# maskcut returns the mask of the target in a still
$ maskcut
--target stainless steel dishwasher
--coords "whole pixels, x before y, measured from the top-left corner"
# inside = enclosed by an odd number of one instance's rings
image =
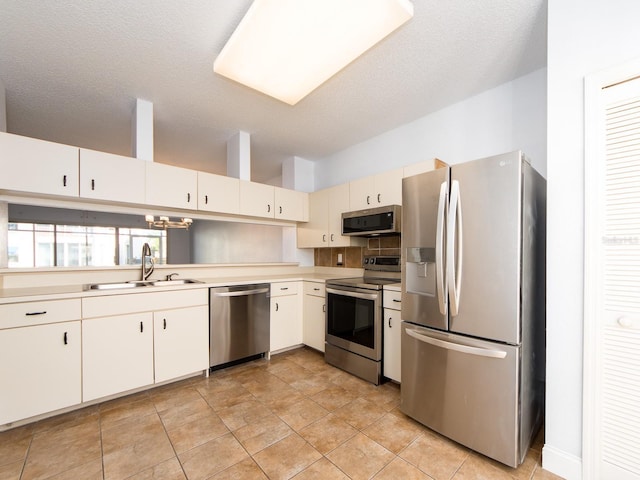
[[[210,366],[214,367],[238,360],[268,352],[270,347],[270,321],[269,284],[249,284],[210,288]]]

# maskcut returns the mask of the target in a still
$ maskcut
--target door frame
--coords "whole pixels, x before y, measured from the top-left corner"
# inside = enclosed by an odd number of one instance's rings
[[[627,62],[586,76],[584,82],[584,209],[584,315],[583,338],[583,402],[582,449],[582,480],[598,480],[599,476],[599,461],[601,454],[599,439],[601,393],[598,380],[602,373],[600,339],[602,335],[602,323],[599,315],[603,304],[602,293],[602,263],[600,259],[602,251],[604,180],[605,165],[600,160],[605,155],[604,128],[605,122],[602,89],[640,76],[640,57]]]

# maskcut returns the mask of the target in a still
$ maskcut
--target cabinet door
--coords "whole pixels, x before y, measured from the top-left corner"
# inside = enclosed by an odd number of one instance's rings
[[[0,132],[0,189],[35,193],[78,197],[78,148],[17,135]]]
[[[305,208],[308,208],[307,193],[282,188],[274,187],[275,218],[287,220],[304,221],[305,217]]]
[[[349,202],[349,210],[360,210],[374,207],[374,196],[375,192],[374,181],[374,176],[370,176],[362,178],[349,182],[349,193],[350,197]]]
[[[153,360],[153,325],[151,313],[135,314],[82,320],[83,402],[153,384],[154,379]]]
[[[239,214],[240,190],[240,181],[236,178],[202,172],[197,172],[198,182],[198,210],[235,214]]]
[[[300,308],[299,303],[299,295],[289,295],[285,296],[271,297],[270,336],[270,349],[272,352],[302,344],[302,325]]]
[[[240,181],[240,214],[257,217],[274,218],[274,187],[269,185],[245,181]]]
[[[80,321],[51,324],[10,329],[0,331],[0,382],[2,390],[0,397],[0,425],[81,403],[81,334]]]
[[[402,187],[403,169],[401,168],[379,174],[374,177],[374,195],[371,199],[371,205],[374,207],[389,205],[402,205]]]
[[[154,312],[154,337],[155,381],[157,383],[175,378],[208,368],[209,352],[209,337],[208,306],[203,306]]]
[[[197,209],[197,171],[154,162],[146,162],[146,191],[145,196],[147,204],[177,208],[192,209]]]
[[[145,177],[146,161],[135,158],[116,155],[85,149],[80,149],[80,197],[121,202],[141,204],[145,202]]]
[[[329,246],[335,247],[361,245],[365,243],[365,239],[341,235],[342,227],[342,223],[341,214],[350,210],[349,203],[349,184],[342,184],[328,189],[329,207],[329,230],[328,234],[329,240]]]
[[[313,295],[304,295],[303,325],[303,343],[317,350],[324,352],[325,342],[325,298]]]
[[[401,312],[397,310],[383,309],[384,319],[383,346],[383,375],[388,378],[397,382],[401,382]]]
[[[328,225],[329,205],[329,189],[324,189],[309,194],[308,201],[309,206],[308,223],[297,225],[297,248],[306,248],[327,247],[329,244]]]

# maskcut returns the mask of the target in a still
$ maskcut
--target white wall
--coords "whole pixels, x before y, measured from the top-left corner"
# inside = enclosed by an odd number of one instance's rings
[[[584,115],[583,84],[585,75],[626,61],[640,55],[640,31],[636,25],[640,14],[640,3],[635,0],[611,0],[606,2],[593,0],[572,0],[561,2],[549,2],[548,21],[548,166],[547,329],[547,388],[545,442],[543,453],[543,467],[569,479],[581,479],[582,429],[583,261],[584,213]]]
[[[377,173],[436,157],[448,163],[453,164],[519,149],[524,151],[541,174],[546,175],[546,69],[541,69],[409,123],[339,152],[316,162],[315,189],[321,189],[370,174]]]

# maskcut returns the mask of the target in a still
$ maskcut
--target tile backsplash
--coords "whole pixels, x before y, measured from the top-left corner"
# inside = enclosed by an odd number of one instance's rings
[[[361,268],[364,256],[375,255],[400,255],[401,249],[401,235],[391,235],[389,236],[371,238],[367,239],[367,245],[363,247],[338,247],[318,248],[314,249],[314,266],[357,268]],[[340,253],[342,257],[342,264],[338,263]]]

